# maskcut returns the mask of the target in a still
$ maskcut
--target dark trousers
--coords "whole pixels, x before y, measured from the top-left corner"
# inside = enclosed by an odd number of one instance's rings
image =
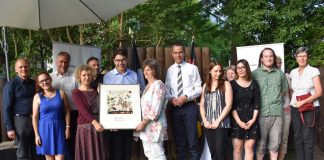
[[[70,113],[70,138],[66,141],[67,143],[68,148],[65,153],[64,155],[64,159],[67,160],[75,160],[75,139],[76,137],[77,125],[78,111],[76,110],[72,110]]]
[[[233,160],[233,149],[234,149],[233,147],[231,135],[231,129],[228,129],[228,131],[226,137],[225,144],[226,148],[225,146],[226,150],[226,160]]]
[[[314,127],[309,127],[312,125],[315,115],[314,117],[314,112],[303,112],[305,124],[302,123],[301,117],[299,112],[297,108],[293,107],[291,107],[291,117],[293,130],[294,134],[294,138],[296,154],[297,160],[312,160],[313,158],[313,147],[314,141],[313,143],[314,135]],[[318,109],[318,107],[315,108]]]
[[[32,123],[32,118],[26,117],[16,117],[15,115],[14,120],[16,135],[17,136],[16,139],[17,146],[18,148],[16,153],[17,157],[17,160],[31,160],[35,159],[36,153],[34,134]]]
[[[173,129],[173,135],[175,140],[176,146],[177,160],[185,160],[189,159],[187,154],[189,150],[190,158],[192,160],[198,160],[199,156],[197,148],[198,135],[197,130],[198,108],[198,106],[193,102],[188,102],[183,105],[184,106],[179,107],[175,106],[171,106],[171,114]]]
[[[105,131],[107,132],[106,134],[108,143],[109,157],[108,159],[111,160],[131,160],[132,152],[133,130],[119,130],[117,131]]]
[[[226,146],[228,140],[229,130],[230,129],[225,128],[209,129],[205,129],[204,127],[204,130],[209,148],[211,155],[211,159],[214,160],[225,160],[227,159],[226,150],[227,149]]]

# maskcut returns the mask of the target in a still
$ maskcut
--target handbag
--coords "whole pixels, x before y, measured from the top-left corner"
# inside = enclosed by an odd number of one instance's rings
[[[315,109],[312,102],[309,102],[305,104],[304,105],[299,107],[298,110],[300,114],[301,118],[303,124],[305,124],[303,113],[303,112],[312,111],[314,114],[313,122],[311,126],[309,127],[313,127],[315,123]],[[311,93],[308,93],[303,95],[297,96],[296,97],[297,101],[301,101],[305,99],[306,99],[311,96]]]

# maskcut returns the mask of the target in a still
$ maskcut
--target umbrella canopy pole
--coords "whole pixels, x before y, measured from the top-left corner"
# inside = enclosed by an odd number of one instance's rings
[[[5,54],[6,71],[7,81],[11,80],[10,79],[9,74],[9,70],[8,55],[8,46],[6,40],[6,30],[4,26],[2,29],[2,40],[1,45]]]

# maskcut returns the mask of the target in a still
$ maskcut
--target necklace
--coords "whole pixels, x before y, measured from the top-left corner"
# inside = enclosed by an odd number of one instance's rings
[[[54,97],[52,97],[52,96],[54,92],[50,92],[50,96],[49,94],[48,96],[44,94],[44,97],[46,97],[47,101],[50,101],[54,99]]]

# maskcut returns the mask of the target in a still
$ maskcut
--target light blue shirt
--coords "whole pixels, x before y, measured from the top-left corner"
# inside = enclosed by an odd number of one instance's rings
[[[138,76],[137,76],[136,72],[133,71],[127,68],[126,70],[127,71],[122,74],[119,72],[118,72],[116,68],[106,73],[103,79],[103,83],[106,84],[139,84],[138,80]]]

